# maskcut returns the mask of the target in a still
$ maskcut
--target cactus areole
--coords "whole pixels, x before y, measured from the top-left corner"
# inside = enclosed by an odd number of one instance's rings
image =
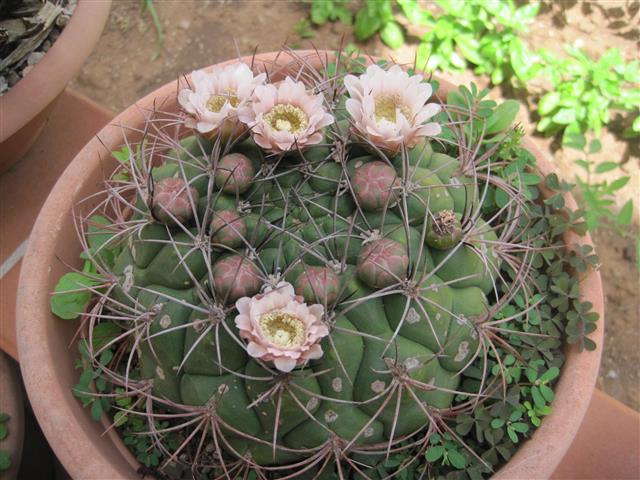
[[[273,76],[245,65],[197,72],[178,94],[181,114],[155,111],[143,138],[116,153],[126,159],[107,181],[102,202],[80,221],[86,269],[71,276],[81,288],[59,288],[51,301],[55,314],[84,317],[81,346],[87,371],[74,393],[94,410],[107,413],[139,461],[165,478],[390,478],[429,478],[467,470],[472,479],[490,475],[536,427],[553,398],[554,373],[562,363],[563,325],[578,307],[547,293],[563,273],[562,227],[550,234],[552,208],[540,201],[534,157],[519,144],[520,134],[509,115],[472,86],[440,100],[431,95],[437,86],[396,66],[365,66],[356,58],[315,69],[299,58]],[[553,262],[556,277],[544,276]]]

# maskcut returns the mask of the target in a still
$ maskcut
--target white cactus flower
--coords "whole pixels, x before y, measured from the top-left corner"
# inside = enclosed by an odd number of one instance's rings
[[[325,309],[321,304],[307,305],[300,296],[296,296],[292,284],[281,282],[274,288],[267,288],[265,293],[239,299],[236,303],[238,314],[235,319],[235,323],[240,332],[240,337],[247,342],[247,353],[252,357],[268,362],[272,362],[277,369],[283,372],[288,372],[312,359],[317,359],[324,355],[319,341],[330,333],[322,318]]]
[[[321,94],[308,93],[304,83],[295,81],[289,77],[284,80],[276,85],[272,84],[257,87],[255,91],[255,100],[245,108],[239,110],[239,117],[251,130],[251,134],[255,142],[262,148],[271,153],[280,153],[304,148],[310,145],[321,143],[323,136],[322,129],[334,122],[333,116],[328,113],[323,105],[324,99]]]
[[[438,123],[427,121],[441,111],[441,106],[435,103],[426,103],[433,93],[431,85],[422,81],[423,77],[419,75],[411,76],[396,64],[386,71],[377,65],[370,65],[361,76],[345,75],[344,82],[350,97],[346,102],[346,109],[352,118],[355,132],[389,155],[394,155],[400,152],[403,144],[408,148],[413,148],[422,138],[437,135],[442,131]]]
[[[246,129],[238,119],[238,110],[244,107],[252,101],[255,88],[264,83],[266,78],[266,74],[255,75],[245,63],[238,63],[225,67],[215,67],[210,71],[192,71],[191,80],[194,89],[182,89],[178,95],[178,101],[187,114],[185,125],[196,130],[200,133],[212,137],[218,135],[242,134]]]

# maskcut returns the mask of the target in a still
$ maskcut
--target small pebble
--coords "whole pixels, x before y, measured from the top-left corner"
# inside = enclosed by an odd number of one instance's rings
[[[18,83],[19,82],[21,78],[19,74],[14,71],[9,72],[9,73],[7,78],[9,86],[11,87]]]
[[[45,53],[43,52],[31,52],[27,58],[27,65],[32,66],[34,66],[44,57]]]
[[[66,15],[62,14],[56,18],[55,24],[56,26],[61,28],[65,27],[68,23],[70,17]]]
[[[619,373],[614,370],[609,370],[606,375],[607,378],[616,379],[619,377]]]
[[[34,68],[34,65],[28,65],[22,70],[21,74],[23,78],[24,77]]]

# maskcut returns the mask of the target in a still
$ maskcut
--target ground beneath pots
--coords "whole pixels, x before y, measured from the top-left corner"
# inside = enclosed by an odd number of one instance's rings
[[[348,26],[336,23],[317,29],[313,38],[303,41],[295,31],[295,24],[307,15],[307,6],[300,2],[189,0],[155,3],[164,31],[164,45],[159,47],[158,38],[149,14],[140,12],[141,1],[120,0],[113,3],[109,21],[97,47],[72,86],[115,111],[120,111],[145,94],[193,69],[241,55],[276,50],[285,43],[294,48],[336,49],[354,41]],[[596,233],[595,241],[602,263],[602,272],[605,288],[607,319],[605,352],[598,386],[636,410],[640,410],[640,352],[638,347],[640,340],[638,293],[640,289],[636,264],[635,239],[638,235],[638,226],[619,232],[605,226]],[[571,1],[546,2],[527,37],[531,45],[546,47],[561,53],[561,44],[579,41],[591,55],[598,55],[610,47],[619,47],[628,61],[636,57],[640,42],[640,8],[637,1],[617,0],[590,3]],[[623,170],[633,178],[616,199],[618,206],[633,197],[637,204],[640,181],[638,146],[619,139],[624,123],[617,120],[602,139],[603,151],[594,160],[612,160],[624,162]],[[560,149],[558,139],[537,137],[536,141],[553,158],[563,177],[572,181],[578,172],[575,166],[576,153]],[[359,46],[365,52],[390,58],[402,63],[413,63],[415,44],[409,44],[394,53],[376,39]],[[530,134],[534,131],[535,118],[526,108],[528,103],[508,88],[494,89],[492,96],[497,99],[516,96],[523,104],[520,120]],[[459,82],[478,81],[470,71],[450,79]],[[417,41],[417,37],[408,36],[408,42]]]

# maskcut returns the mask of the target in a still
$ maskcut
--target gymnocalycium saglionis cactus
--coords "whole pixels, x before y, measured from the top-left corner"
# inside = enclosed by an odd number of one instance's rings
[[[512,125],[517,109],[511,101],[498,105],[471,84],[438,97],[438,82],[387,63],[371,65],[357,56],[286,53],[277,62],[255,62],[195,72],[180,88],[175,109],[149,111],[145,128],[123,129],[123,148],[112,153],[120,163],[101,191],[77,207],[85,267],[62,277],[52,298],[52,310],[62,318],[82,317],[80,348],[84,372],[74,391],[97,419],[107,416],[141,463],[160,478],[483,478],[507,460],[549,412],[566,342],[593,349],[587,334],[594,330],[597,317],[579,295],[579,277],[597,262],[589,247],[567,249],[562,237],[567,230],[585,233],[579,214],[565,208],[563,194],[571,188],[553,175],[541,177],[534,156],[522,146],[522,128]]]

